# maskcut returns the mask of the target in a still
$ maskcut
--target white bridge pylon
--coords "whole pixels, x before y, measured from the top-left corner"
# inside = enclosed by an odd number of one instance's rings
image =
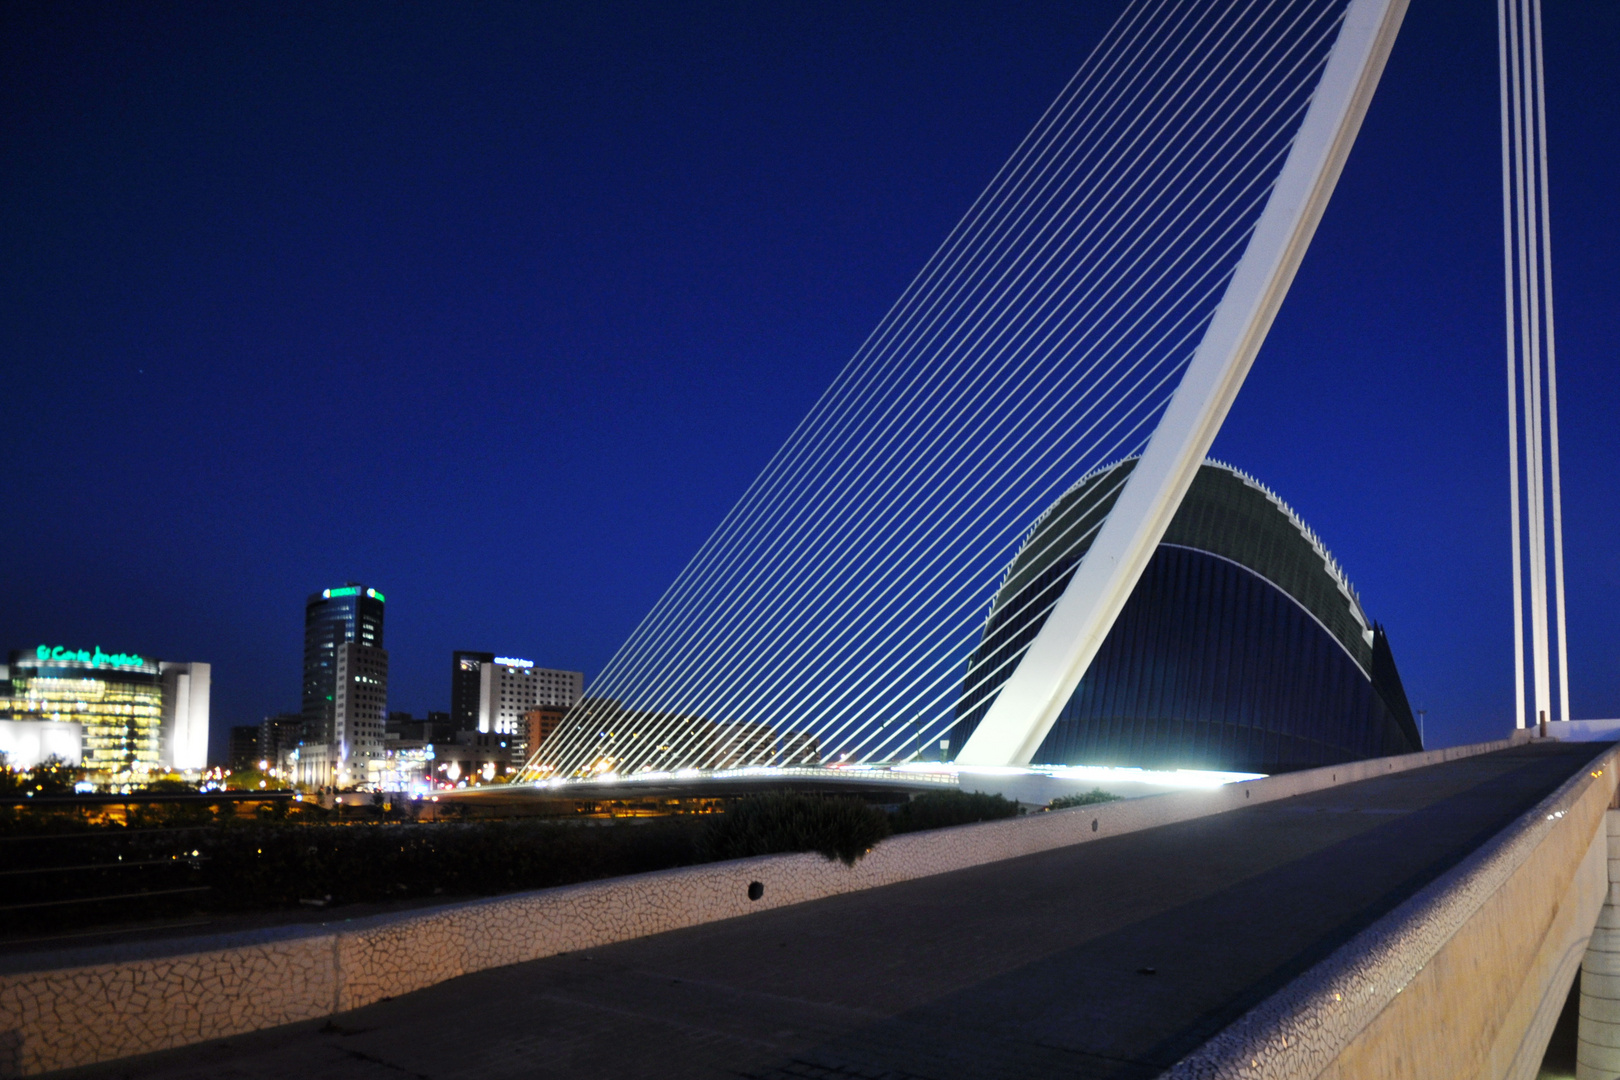
[[[1211,446],[1291,284],[1353,144],[1404,17],[1407,0],[1352,0],[1318,87],[1275,186],[1230,283],[1176,391],[1105,523],[1036,637],[956,759],[961,765],[1028,765],[1092,661],[1149,562]]]

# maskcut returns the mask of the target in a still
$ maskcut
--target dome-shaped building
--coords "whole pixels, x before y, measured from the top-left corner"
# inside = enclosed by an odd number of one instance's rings
[[[1420,738],[1382,627],[1369,621],[1343,572],[1312,531],[1280,499],[1256,480],[1227,465],[1202,464],[1172,523],[1089,668],[1032,760],[1036,763],[1228,770],[1270,774],[1420,749]],[[949,745],[962,748],[1066,585],[1137,461],[1134,457],[1100,469],[1077,483],[1037,521],[1004,577],[968,669]]]

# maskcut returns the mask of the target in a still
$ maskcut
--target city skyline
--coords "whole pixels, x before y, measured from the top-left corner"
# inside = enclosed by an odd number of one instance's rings
[[[391,710],[445,709],[444,652],[489,647],[593,675],[703,540],[1112,19],[1116,4],[1075,11],[1053,3],[1001,19],[988,6],[922,11],[663,15],[648,7],[434,16],[396,31],[369,62],[361,44],[384,10],[361,7],[302,28],[261,7],[186,23],[175,8],[121,13],[90,28],[38,7],[8,13],[6,308],[12,503],[54,512],[7,538],[7,625],[18,648],[49,640],[213,661],[215,735],[296,704],[301,597],[349,579],[378,583],[390,601]],[[1512,722],[1494,27],[1487,5],[1414,6],[1322,228],[1214,452],[1263,479],[1314,523],[1386,623],[1413,701],[1437,745],[1488,737]],[[1617,121],[1598,104],[1616,95],[1615,12],[1548,9],[1553,232],[1563,375],[1574,716],[1620,715],[1615,492],[1613,329],[1602,325],[1620,232],[1612,206]]]

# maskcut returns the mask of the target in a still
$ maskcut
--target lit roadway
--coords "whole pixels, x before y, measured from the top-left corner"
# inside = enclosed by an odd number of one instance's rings
[[[1606,746],[1561,743],[1529,745],[1174,825],[610,946],[474,974],[336,1017],[83,1070],[75,1075],[151,1080],[484,1078],[823,1077],[909,1078],[1152,1077],[1431,880],[1552,791]]]

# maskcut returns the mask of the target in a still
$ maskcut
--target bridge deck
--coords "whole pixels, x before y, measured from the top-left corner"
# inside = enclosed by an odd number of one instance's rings
[[[638,1077],[1135,1078],[1155,1075],[1449,867],[1579,770],[1599,748],[1589,744],[1540,744],[1520,747],[1194,821],[575,954],[480,973],[340,1016],[331,1025],[304,1024],[82,1071],[139,1080],[230,1080],[237,1077],[366,1080],[401,1077]]]

